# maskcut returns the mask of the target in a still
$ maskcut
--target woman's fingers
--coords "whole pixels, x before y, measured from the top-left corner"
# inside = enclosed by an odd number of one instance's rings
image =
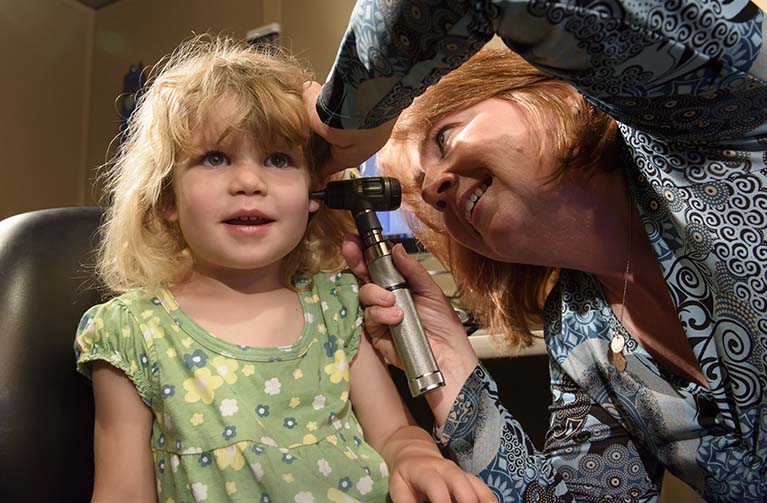
[[[401,244],[396,244],[392,250],[392,254],[395,265],[399,271],[407,281],[411,292],[415,295],[423,295],[432,298],[436,297],[441,298],[444,296],[443,292],[423,265],[413,257],[409,255]]]

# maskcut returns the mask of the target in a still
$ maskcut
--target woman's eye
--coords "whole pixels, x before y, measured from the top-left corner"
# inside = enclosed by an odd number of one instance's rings
[[[215,167],[223,165],[228,162],[227,156],[223,153],[219,151],[213,151],[205,154],[202,160],[203,164],[210,166]]]
[[[448,139],[449,132],[450,128],[446,126],[440,129],[437,133],[435,137],[435,141],[440,152],[443,154],[445,150]]]
[[[282,168],[290,166],[292,161],[290,157],[286,154],[282,153],[275,153],[268,156],[266,161],[266,165],[278,168]]]

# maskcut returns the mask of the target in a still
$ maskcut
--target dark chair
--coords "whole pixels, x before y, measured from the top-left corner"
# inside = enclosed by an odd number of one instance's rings
[[[102,213],[99,208],[64,208],[35,211],[18,215],[0,221],[0,502],[89,502],[93,484],[93,397],[89,381],[75,371],[73,341],[78,321],[87,308],[101,301],[93,271],[93,254]]]

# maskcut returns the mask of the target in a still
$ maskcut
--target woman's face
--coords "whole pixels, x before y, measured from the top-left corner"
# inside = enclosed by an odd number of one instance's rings
[[[561,213],[569,198],[578,197],[576,189],[558,182],[546,183],[561,165],[548,140],[552,127],[545,118],[539,124],[526,117],[518,105],[504,99],[492,98],[446,116],[436,122],[420,145],[409,145],[416,184],[421,186],[423,199],[441,213],[449,234],[463,245],[483,255],[498,261],[544,265],[541,255],[542,240],[555,222],[573,216]]]

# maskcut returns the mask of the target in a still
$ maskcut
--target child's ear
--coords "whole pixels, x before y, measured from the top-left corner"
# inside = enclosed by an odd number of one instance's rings
[[[168,201],[164,206],[166,207],[162,211],[163,217],[166,221],[171,222],[178,222],[178,212],[175,203],[172,201]]]
[[[320,207],[320,202],[316,200],[312,199],[310,199],[309,210],[310,213],[313,213],[317,211]]]

